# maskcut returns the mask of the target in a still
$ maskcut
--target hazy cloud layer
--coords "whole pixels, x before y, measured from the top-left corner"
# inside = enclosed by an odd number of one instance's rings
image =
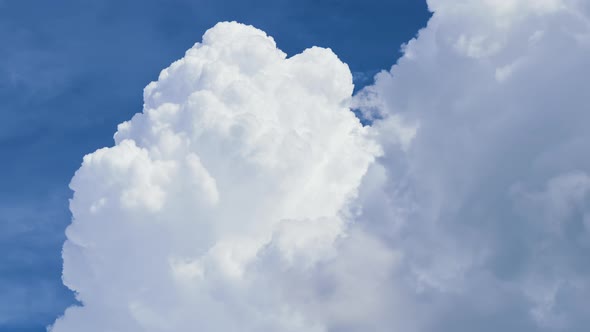
[[[584,331],[589,323],[590,311],[584,300],[590,295],[590,272],[587,261],[590,250],[589,132],[590,114],[587,89],[590,70],[590,9],[584,1],[436,1],[428,3],[435,13],[426,28],[404,47],[405,54],[391,70],[377,75],[375,84],[360,93],[355,102],[368,116],[385,119],[374,122],[386,154],[370,172],[387,178],[380,187],[381,193],[370,191],[364,202],[364,219],[374,236],[379,236],[403,257],[392,283],[400,302],[406,304],[410,313],[391,323],[393,327],[413,325],[407,331]]]
[[[586,87],[590,70],[590,7],[582,1],[568,0],[525,1],[433,0],[428,3],[434,14],[427,27],[403,48],[405,54],[390,71],[377,74],[375,84],[361,91],[351,102],[374,124],[363,128],[349,109],[352,87],[350,70],[331,51],[315,47],[288,59],[262,31],[235,23],[220,23],[145,89],[144,112],[118,127],[115,146],[87,155],[71,183],[75,193],[70,205],[74,217],[64,249],[64,283],[77,293],[82,306],[68,309],[51,330],[55,332],[84,331],[401,331],[412,332],[471,331],[584,331],[589,323],[590,271],[586,263],[590,248],[590,137]]]

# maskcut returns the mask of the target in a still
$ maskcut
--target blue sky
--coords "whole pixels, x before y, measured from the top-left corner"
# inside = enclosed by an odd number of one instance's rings
[[[159,1],[0,1],[0,111],[0,153],[0,331],[42,331],[51,323],[51,332],[157,332],[201,330],[209,332],[382,332],[397,331],[412,332],[586,332],[590,323],[590,267],[590,141],[588,97],[590,70],[590,4],[584,0],[272,1],[231,2]],[[76,291],[80,304],[61,282]]]
[[[354,73],[358,87],[371,83],[373,74],[382,69],[388,69],[399,55],[399,46],[414,36],[430,16],[424,2],[415,0],[321,1],[202,1],[184,0],[162,1],[89,1],[59,0],[55,1],[5,0],[0,2],[0,104],[0,150],[3,160],[0,167],[0,331],[42,331],[73,301],[73,297],[61,283],[61,246],[65,239],[64,230],[70,221],[68,202],[71,193],[67,186],[83,155],[104,146],[111,146],[116,125],[142,110],[142,89],[173,61],[183,56],[184,51],[200,40],[202,33],[219,21],[234,20],[256,26],[274,37],[279,47],[291,56],[312,45],[332,48]]]

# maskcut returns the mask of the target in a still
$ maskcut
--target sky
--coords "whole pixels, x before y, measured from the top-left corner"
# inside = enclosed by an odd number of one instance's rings
[[[391,331],[421,332],[476,331],[585,332],[590,314],[586,301],[590,293],[590,171],[587,90],[590,62],[590,6],[583,0],[430,0],[424,2],[276,2],[268,6],[145,1],[141,6],[102,3],[77,10],[83,3],[64,4],[71,12],[3,1],[2,31],[17,31],[4,37],[16,47],[0,54],[4,81],[2,108],[8,110],[2,129],[3,150],[11,162],[1,164],[3,245],[0,324],[2,330],[66,332],[81,331],[294,331],[330,332]]]
[[[0,163],[0,307],[0,331],[42,331],[74,301],[73,295],[61,282],[62,261],[61,248],[65,239],[64,231],[71,219],[67,201],[72,195],[68,184],[84,155],[111,143],[117,125],[141,110],[143,88],[171,63],[183,56],[184,51],[200,40],[202,34],[219,21],[237,21],[254,25],[271,34],[286,53],[292,55],[312,45],[333,48],[355,73],[358,86],[367,85],[376,71],[388,67],[400,54],[400,45],[411,38],[430,16],[425,4],[414,1],[257,1],[253,2],[177,0],[169,1],[43,1],[25,0],[21,1],[0,1],[0,62],[0,108],[3,119],[0,123],[0,149],[4,162]]]

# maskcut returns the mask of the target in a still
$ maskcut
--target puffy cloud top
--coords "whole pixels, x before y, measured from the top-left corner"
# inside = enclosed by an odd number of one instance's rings
[[[309,321],[287,303],[260,288],[260,276],[264,274],[260,256],[271,256],[285,267],[305,269],[331,257],[335,241],[346,233],[346,221],[355,213],[346,206],[356,195],[360,181],[379,149],[348,107],[353,88],[350,70],[329,49],[313,48],[288,58],[263,31],[237,23],[219,23],[180,59],[161,72],[159,79],[146,87],[144,94],[144,111],[118,127],[114,147],[101,149],[85,157],[71,184],[74,194],[71,205],[73,216],[63,251],[65,284],[75,291],[82,306],[70,307],[51,329],[55,332],[82,331],[186,331],[196,329],[208,331],[291,331],[312,330],[317,322]]]

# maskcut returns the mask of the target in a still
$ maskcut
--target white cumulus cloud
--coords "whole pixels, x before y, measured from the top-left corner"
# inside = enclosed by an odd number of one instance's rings
[[[363,176],[380,149],[348,107],[353,89],[351,71],[330,50],[315,47],[288,58],[263,31],[237,23],[220,23],[205,33],[202,41],[187,51],[185,56],[161,72],[159,79],[146,87],[144,94],[144,111],[118,127],[114,146],[88,154],[71,182],[74,195],[70,205],[73,216],[64,247],[64,283],[76,293],[81,305],[69,308],[50,330],[56,332],[83,331],[287,331],[324,331],[323,321],[302,313],[301,308],[281,294],[295,292],[287,282],[271,292],[266,280],[271,268],[307,270],[333,258],[338,240],[347,236],[347,225],[357,212],[348,204],[354,199]]]

